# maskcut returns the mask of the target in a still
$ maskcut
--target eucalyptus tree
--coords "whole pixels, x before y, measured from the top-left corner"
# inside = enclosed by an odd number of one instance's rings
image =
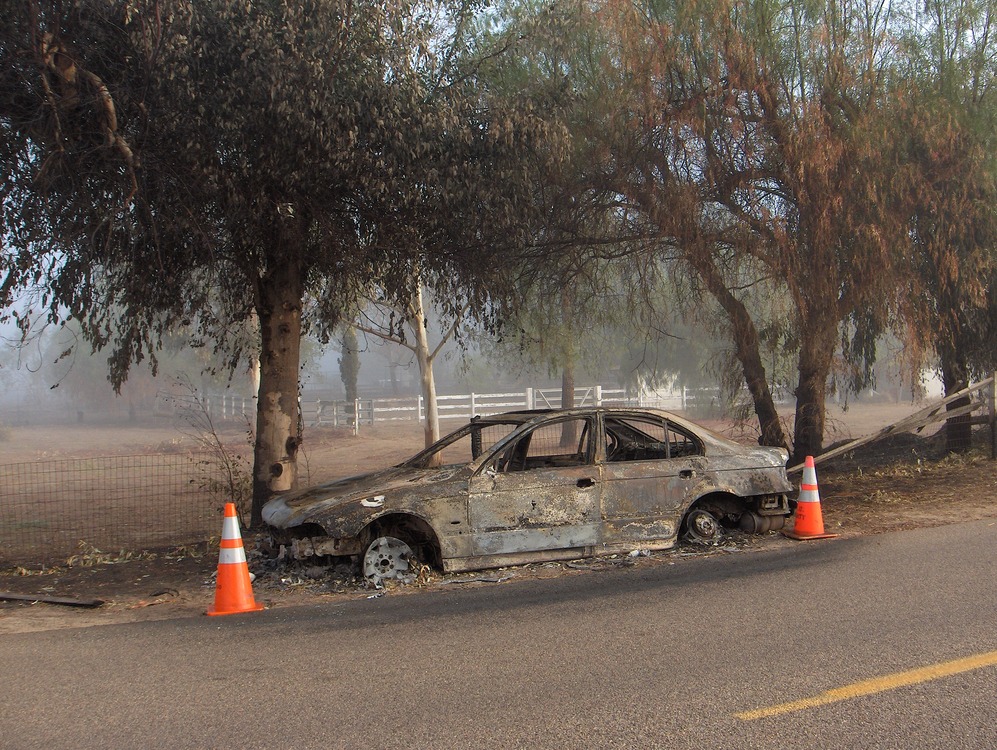
[[[640,312],[623,276],[630,272],[613,263],[628,256],[619,246],[636,240],[624,227],[611,220],[612,202],[588,189],[583,165],[588,156],[582,125],[591,119],[587,112],[607,105],[591,93],[590,45],[599,43],[581,21],[579,6],[569,3],[540,3],[529,0],[504,0],[482,19],[478,35],[484,40],[514,35],[519,42],[501,62],[484,70],[490,89],[506,92],[530,92],[547,112],[556,101],[557,117],[551,124],[564,129],[566,146],[562,158],[547,162],[534,189],[534,204],[541,213],[532,225],[533,230],[505,260],[505,282],[502,295],[496,295],[495,326],[477,337],[477,346],[492,362],[561,377],[561,406],[574,406],[576,375],[619,368],[635,311]]]
[[[133,362],[156,357],[165,331],[192,324],[202,339],[225,349],[230,329],[255,314],[259,325],[260,380],[254,470],[253,523],[269,493],[293,486],[300,439],[297,394],[304,302],[313,296],[320,328],[330,331],[360,283],[375,274],[388,289],[404,278],[393,270],[415,257],[454,282],[472,280],[488,239],[516,237],[528,160],[534,152],[556,153],[556,131],[522,99],[500,102],[475,89],[468,30],[476,6],[460,0],[309,0],[299,3],[169,0],[30,0],[0,7],[0,162],[3,172],[3,271],[0,306],[24,325],[41,309],[51,323],[77,319],[90,346],[110,350],[110,380],[119,387]],[[418,218],[418,241],[406,242],[404,222]],[[237,348],[229,353],[234,366],[244,354]]]
[[[814,4],[774,0],[664,0],[595,7],[593,22],[604,33],[601,80],[594,93],[600,102],[588,127],[592,185],[627,206],[628,216],[639,215],[658,240],[658,252],[678,260],[695,274],[699,288],[712,296],[728,317],[730,334],[759,418],[763,443],[786,443],[772,397],[760,349],[759,324],[745,295],[788,298],[790,338],[796,342],[794,453],[798,457],[821,450],[828,379],[843,335],[855,319],[882,326],[892,294],[892,250],[905,229],[891,211],[889,166],[880,157],[890,128],[882,113],[884,81],[891,55],[889,3],[850,2]],[[868,348],[849,347],[849,354],[868,355]]]
[[[362,302],[363,308],[357,311],[352,327],[365,334],[409,350],[417,363],[420,377],[420,390],[425,410],[425,446],[429,447],[441,437],[434,367],[435,361],[446,345],[459,334],[462,325],[468,322],[465,318],[463,309],[459,308],[450,312],[452,319],[444,323],[440,334],[431,341],[430,328],[430,310],[425,303],[426,292],[421,276],[416,271],[411,277],[407,295],[395,294],[391,296],[369,297]]]
[[[542,267],[529,262],[519,269],[517,289],[518,299],[515,307],[504,311],[499,336],[478,336],[477,347],[495,365],[559,378],[561,385],[560,405],[565,409],[576,405],[576,384],[581,377],[604,378],[609,373],[623,384],[636,383],[640,375],[622,368],[628,364],[649,378],[649,361],[629,357],[645,340],[658,338],[643,329],[635,316],[643,318],[644,309],[633,307],[626,271],[618,264],[596,261],[588,255],[591,249],[585,246],[573,246],[551,257]],[[666,366],[661,364],[658,373]]]
[[[997,1],[932,0],[908,5],[904,33],[906,67],[896,84],[895,121],[901,124],[895,143],[898,180],[905,199],[903,209],[910,222],[910,271],[900,305],[899,323],[913,361],[919,365],[929,353],[937,356],[944,389],[950,395],[967,387],[973,375],[992,371],[997,364],[997,295],[993,292],[997,276],[997,104],[995,97]],[[969,414],[947,421],[946,436],[949,450],[968,450],[971,440]],[[959,409],[968,399],[951,403],[949,409]]]

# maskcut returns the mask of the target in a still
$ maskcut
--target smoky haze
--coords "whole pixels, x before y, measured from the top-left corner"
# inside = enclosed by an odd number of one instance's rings
[[[156,377],[146,362],[134,367],[118,395],[108,381],[107,355],[93,352],[68,330],[49,330],[16,347],[17,332],[8,326],[2,332],[5,344],[0,352],[0,424],[7,426],[35,424],[137,421],[156,418],[164,399],[182,393],[252,399],[255,391],[250,362],[229,373],[204,349],[183,344],[161,354]],[[438,395],[473,393],[522,393],[526,388],[559,389],[560,373],[522,360],[485,339],[481,341],[448,342],[434,366]],[[361,398],[415,397],[421,392],[418,366],[410,349],[363,334],[358,339],[359,358],[358,391]],[[305,362],[301,371],[302,401],[337,400],[346,397],[339,364],[341,355],[337,344],[323,346],[309,337],[304,343]],[[898,378],[899,367],[891,364],[887,348],[877,369],[875,386],[846,399],[839,388],[834,402],[911,401],[918,395]],[[581,367],[576,375],[577,387],[635,388],[634,370],[647,364],[631,359],[615,366]],[[662,367],[660,375],[643,379],[645,394],[683,385],[698,388],[716,388],[716,379],[709,377],[681,384]],[[922,387],[924,396],[935,397],[941,392],[936,380],[927,377]],[[596,364],[609,358],[591,357]],[[784,402],[792,399],[787,387]],[[720,346],[707,356],[715,357]]]

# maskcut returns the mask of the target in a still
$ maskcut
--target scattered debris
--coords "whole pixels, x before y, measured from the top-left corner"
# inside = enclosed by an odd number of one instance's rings
[[[300,578],[288,577],[284,577],[279,580],[282,584],[290,586],[299,586],[306,585],[308,582]]]
[[[15,566],[14,571],[17,576],[41,576],[60,573],[63,569],[57,566],[48,568],[44,567],[44,566],[36,570],[19,566]]]
[[[67,567],[81,566],[88,567],[105,564],[113,564],[127,562],[134,560],[156,560],[157,554],[146,551],[132,552],[121,549],[117,554],[104,552],[84,540],[80,540],[78,546],[81,553],[69,557],[65,563]]]
[[[186,545],[181,545],[174,547],[165,554],[166,559],[177,560],[186,558],[199,559],[218,549],[219,541],[219,537],[213,536],[203,542],[198,542]]]

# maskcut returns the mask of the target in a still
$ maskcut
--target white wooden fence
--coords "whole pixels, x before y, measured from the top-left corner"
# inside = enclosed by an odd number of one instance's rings
[[[425,417],[425,400],[421,395],[398,398],[364,398],[352,403],[343,400],[302,398],[300,404],[301,422],[307,426],[350,426],[356,429],[360,426],[395,421],[422,421]],[[519,392],[493,393],[474,393],[436,396],[440,419],[468,419],[476,416],[528,409],[561,408],[561,389],[527,388]],[[629,394],[622,389],[593,385],[575,388],[575,406],[623,405],[683,410],[693,403],[700,403],[716,395],[716,391],[702,392],[682,388],[666,394]],[[209,414],[212,419],[255,419],[255,399],[227,394],[211,394],[201,397],[162,393],[157,396],[156,414],[171,415],[180,410],[195,410]]]
[[[353,405],[345,401],[301,400],[301,411],[303,423],[310,426],[358,426],[394,421],[422,421],[425,417],[425,400],[421,395],[402,398],[359,399]],[[437,406],[440,419],[465,419],[517,410],[561,408],[561,389],[528,388],[521,392],[493,393],[475,393],[437,396]],[[662,408],[672,410],[686,410],[691,404],[716,397],[717,391],[695,391],[683,388],[663,397],[660,393],[651,398],[643,394],[628,394],[625,390],[594,385],[575,389],[575,406],[633,406]]]
[[[423,421],[426,415],[425,399],[421,395],[401,398],[358,399],[355,405],[357,418],[355,423],[347,401],[302,401],[301,407],[303,423],[313,426],[366,425],[394,421]],[[437,396],[437,408],[441,419],[469,419],[473,417],[518,410],[544,408],[559,408],[561,404],[560,390],[527,388],[522,392],[500,393],[475,393]],[[579,406],[606,405],[631,403],[623,389],[607,389],[599,385],[576,389],[575,404]]]

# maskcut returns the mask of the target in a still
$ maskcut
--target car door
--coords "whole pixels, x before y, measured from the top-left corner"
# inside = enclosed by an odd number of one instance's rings
[[[596,422],[593,417],[574,417],[543,422],[529,430],[485,464],[480,472],[471,479],[469,489],[469,518],[476,555],[510,554],[545,550],[592,547],[599,543],[601,478],[599,468],[594,462],[593,437]]]
[[[609,414],[605,415],[606,457],[603,467],[603,510],[605,526],[602,540],[607,544],[635,545],[647,542],[669,540],[677,534],[682,513],[706,466],[701,443],[663,418],[652,415]]]

